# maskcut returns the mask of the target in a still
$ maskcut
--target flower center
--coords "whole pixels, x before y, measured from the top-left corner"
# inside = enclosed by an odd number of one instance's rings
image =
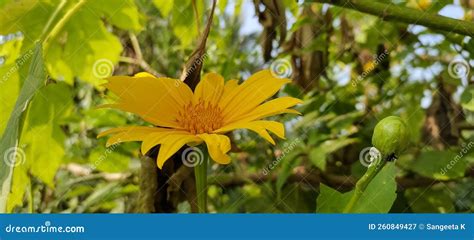
[[[178,113],[177,122],[184,128],[193,134],[210,133],[215,130],[221,127],[223,123],[222,111],[219,107],[213,104],[203,101],[201,98],[197,104],[190,103],[184,107],[184,109]]]

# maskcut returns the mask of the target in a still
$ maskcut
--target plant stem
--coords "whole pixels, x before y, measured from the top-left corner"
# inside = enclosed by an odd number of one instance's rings
[[[196,183],[196,191],[198,210],[199,213],[206,213],[207,211],[207,171],[208,153],[204,146],[202,149],[203,155],[202,163],[198,161],[198,163],[194,168],[195,177]]]
[[[75,4],[72,8],[68,10],[65,14],[56,24],[51,31],[45,38],[43,47],[45,55],[47,54],[47,49],[48,49],[50,45],[52,40],[54,40],[59,33],[72,16],[88,1],[86,0],[81,0]]]
[[[306,0],[306,2],[313,2],[326,3],[338,6],[344,8],[352,9],[361,12],[373,15],[381,18],[384,20],[402,22],[409,24],[413,24],[420,25],[434,29],[457,33],[467,36],[474,36],[474,23],[450,18],[421,11],[416,9],[370,0]]]
[[[353,210],[356,204],[357,203],[369,184],[380,171],[382,169],[386,162],[386,158],[384,157],[380,157],[376,159],[375,159],[373,164],[372,164],[368,167],[367,171],[359,180],[356,184],[355,186],[354,193],[346,206],[343,211],[343,213],[351,213]]]
[[[66,4],[68,2],[65,0],[61,0],[61,1],[57,6],[53,13],[48,20],[48,21],[44,27],[42,33],[40,37],[40,41],[46,40],[45,39],[47,34],[53,22],[56,18],[59,13]]]

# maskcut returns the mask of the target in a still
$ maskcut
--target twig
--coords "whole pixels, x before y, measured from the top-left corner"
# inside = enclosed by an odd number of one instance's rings
[[[388,21],[394,21],[420,25],[434,29],[439,30],[457,33],[467,36],[474,36],[474,23],[450,18],[439,15],[430,14],[416,9],[370,0],[306,0],[306,2],[315,2],[331,4],[344,8],[351,9],[376,16]]]
[[[146,62],[142,59],[143,60],[128,57],[124,57],[122,55],[119,59],[120,62],[126,62],[124,63],[134,64],[139,66],[144,70],[147,72],[148,72],[157,77],[163,77],[164,75],[156,71]]]
[[[88,1],[86,0],[81,0],[75,4],[72,8],[68,10],[65,14],[53,28],[45,38],[44,40],[44,44],[43,46],[45,55],[48,54],[47,48],[48,49],[51,43],[61,31],[65,25],[74,14],[81,9],[83,5]]]

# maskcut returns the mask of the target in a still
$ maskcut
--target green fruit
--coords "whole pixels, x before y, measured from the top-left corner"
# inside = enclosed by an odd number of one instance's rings
[[[409,136],[409,132],[406,125],[400,117],[394,116],[390,116],[381,120],[375,127],[374,132],[372,138],[372,142],[373,146],[379,150],[383,156],[389,156],[393,155],[398,156],[408,147],[410,141]]]

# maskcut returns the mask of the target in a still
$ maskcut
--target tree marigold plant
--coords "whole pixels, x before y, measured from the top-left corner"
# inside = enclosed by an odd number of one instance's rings
[[[224,79],[221,75],[214,73],[205,74],[194,92],[180,80],[163,77],[155,77],[148,73],[140,73],[132,77],[124,76],[112,76],[104,86],[118,96],[118,102],[102,106],[130,112],[138,115],[154,126],[131,126],[115,128],[100,133],[98,137],[112,135],[107,142],[107,146],[120,142],[135,141],[142,141],[141,150],[144,154],[155,146],[160,145],[157,161],[158,168],[162,168],[165,162],[182,147],[187,144],[194,146],[204,142],[211,158],[219,164],[227,164],[231,161],[227,153],[231,149],[230,139],[224,134],[236,129],[248,129],[255,132],[271,143],[276,144],[268,132],[270,132],[281,138],[285,135],[283,123],[263,119],[270,116],[286,113],[299,113],[295,110],[290,108],[302,102],[299,98],[281,97],[266,101],[278,92],[283,85],[291,81],[286,78],[280,78],[276,76],[269,70],[263,70],[254,74],[241,84],[236,80],[230,80],[224,83]]]

